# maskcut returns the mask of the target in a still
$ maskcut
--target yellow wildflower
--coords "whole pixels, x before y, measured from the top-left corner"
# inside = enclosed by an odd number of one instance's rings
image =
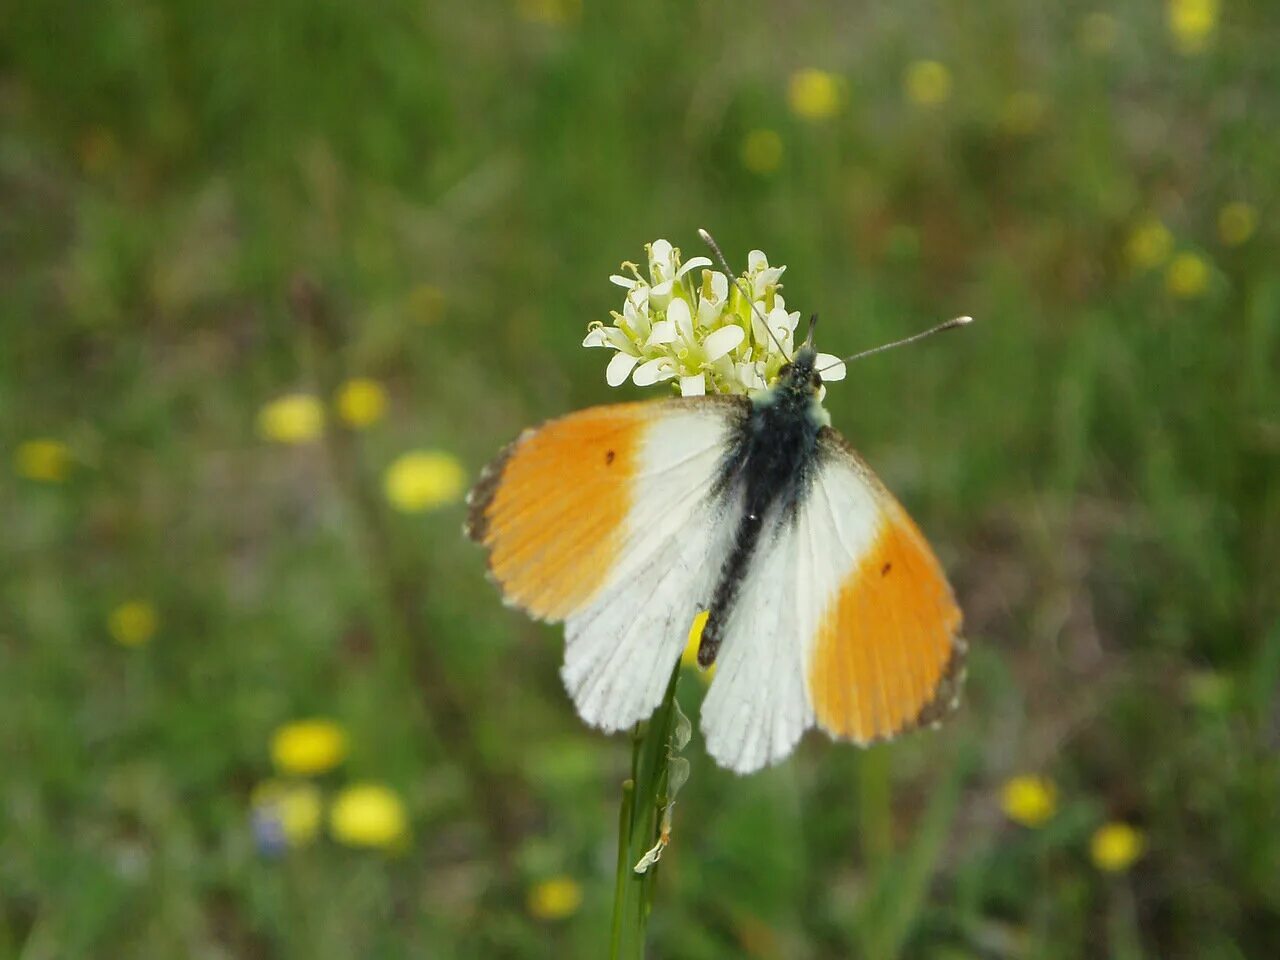
[[[1040,827],[1053,817],[1057,808],[1057,790],[1053,782],[1047,778],[1033,775],[1020,775],[1007,780],[1001,791],[1001,807],[1006,816],[1020,825],[1033,828]]]
[[[399,846],[407,838],[408,830],[407,816],[402,800],[396,792],[385,785],[374,783],[359,783],[344,788],[337,796],[330,811],[329,824],[330,830],[335,839],[350,846],[381,848],[385,849]]]
[[[842,98],[841,82],[834,74],[815,68],[806,68],[797,71],[791,75],[788,90],[788,100],[791,110],[805,120],[822,120],[830,118],[839,110]]]
[[[406,512],[419,512],[439,507],[457,501],[463,494],[466,482],[466,473],[457,458],[443,451],[414,451],[402,455],[389,466],[384,477],[385,494],[394,507]]]
[[[307,393],[294,393],[280,397],[264,406],[259,413],[258,424],[260,432],[270,440],[288,444],[302,444],[316,439],[323,432],[324,418],[323,407],[317,398]]]
[[[1042,124],[1047,111],[1047,105],[1044,97],[1033,91],[1019,91],[1012,94],[1006,99],[1001,112],[1001,124],[1008,132],[1021,136],[1026,136],[1036,131]]]
[[[704,671],[698,666],[697,656],[703,631],[709,616],[709,611],[701,611],[695,617],[691,626],[686,647],[683,652],[681,660],[683,667],[698,668],[700,674],[708,683],[714,675],[717,664],[713,663],[710,668]]]
[[[750,131],[744,139],[741,152],[742,161],[745,167],[753,173],[764,175],[776,171],[780,165],[784,151],[783,142],[779,134],[772,129],[762,128]]]
[[[1207,47],[1209,38],[1216,28],[1220,9],[1219,0],[1168,0],[1166,10],[1167,25],[1173,36],[1175,47],[1183,54],[1195,54],[1201,52]]]
[[[949,99],[952,85],[951,73],[945,65],[937,61],[929,60],[918,60],[908,66],[904,79],[904,86],[907,98],[919,106],[930,107],[940,105]]]
[[[1140,269],[1147,269],[1157,266],[1165,261],[1172,251],[1173,243],[1172,235],[1162,222],[1154,218],[1149,218],[1136,224],[1130,233],[1126,246],[1126,256],[1133,266]]]
[[[1092,836],[1090,846],[1091,859],[1099,870],[1112,873],[1126,871],[1145,851],[1145,838],[1142,832],[1123,822],[1109,822],[1098,829]]]
[[[1207,291],[1211,276],[1210,266],[1205,259],[1193,253],[1181,253],[1175,257],[1168,267],[1165,277],[1166,288],[1171,295],[1181,299],[1190,299],[1200,297]]]
[[[528,894],[527,905],[529,914],[539,920],[560,920],[575,914],[580,907],[583,899],[583,892],[579,883],[567,875],[559,875],[542,880],[533,885]]]
[[[1218,232],[1223,243],[1228,246],[1239,246],[1246,242],[1255,232],[1257,221],[1257,214],[1254,208],[1246,203],[1237,201],[1226,204],[1220,210],[1218,216]]]
[[[309,783],[294,783],[273,780],[257,785],[250,798],[258,840],[265,847],[276,845],[281,838],[289,846],[303,846],[313,841],[318,833],[322,810],[321,794],[318,788]]]
[[[1118,24],[1114,17],[1102,12],[1093,12],[1084,17],[1080,24],[1079,41],[1084,51],[1096,55],[1106,53],[1113,48],[1118,35]]]
[[[337,393],[335,402],[340,418],[350,426],[359,430],[383,418],[387,405],[387,398],[385,390],[377,381],[367,378],[353,378],[342,384]]]
[[[274,764],[281,772],[303,776],[323,773],[334,768],[344,760],[347,753],[348,739],[344,728],[332,720],[321,718],[294,721],[275,730],[271,742],[271,754]]]
[[[55,483],[65,480],[71,465],[71,456],[69,448],[62,441],[46,438],[38,438],[22,442],[15,451],[15,469],[18,474],[29,479],[46,482]]]
[[[119,644],[129,647],[141,646],[151,640],[158,628],[158,616],[154,607],[148,602],[141,600],[132,600],[119,605],[112,610],[108,617],[108,629],[111,635]]]

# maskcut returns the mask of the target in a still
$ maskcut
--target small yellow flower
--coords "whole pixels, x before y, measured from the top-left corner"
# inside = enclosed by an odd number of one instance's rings
[[[1113,48],[1118,35],[1118,25],[1114,17],[1102,12],[1093,12],[1084,17],[1080,24],[1079,41],[1082,48],[1088,53],[1098,55],[1106,53]]]
[[[66,479],[71,465],[71,456],[69,448],[60,441],[47,438],[38,438],[22,442],[15,451],[15,469],[18,474],[29,479],[45,482],[58,483]]]
[[[943,63],[931,60],[918,60],[908,66],[904,79],[904,88],[908,99],[920,106],[931,107],[939,105],[947,101],[951,95],[952,80],[950,71]]]
[[[815,68],[804,68],[792,74],[788,89],[788,101],[791,109],[798,116],[807,120],[825,120],[836,114],[841,105],[842,93],[840,81],[834,74]]]
[[[1096,867],[1105,872],[1113,873],[1126,871],[1145,851],[1145,837],[1142,832],[1123,822],[1110,822],[1099,828],[1092,836],[1090,846],[1091,857]]]
[[[270,780],[257,786],[251,796],[251,803],[257,824],[265,835],[259,838],[267,846],[273,838],[269,834],[277,831],[276,836],[282,836],[288,846],[296,847],[308,844],[317,836],[321,820],[322,804],[320,790],[312,784]]]
[[[579,883],[567,875],[559,875],[542,880],[532,886],[527,896],[527,906],[529,914],[538,920],[561,920],[573,915],[580,908],[583,898],[583,892]]]
[[[709,611],[701,611],[695,616],[689,632],[687,644],[682,654],[681,662],[683,666],[698,669],[701,675],[708,683],[714,675],[717,666],[714,662],[710,668],[704,671],[698,664],[697,656],[703,631],[709,616]]]
[[[1208,290],[1211,274],[1210,266],[1204,258],[1192,253],[1181,253],[1174,258],[1166,271],[1165,282],[1168,292],[1175,297],[1182,299],[1193,299],[1201,296]]]
[[[1043,123],[1047,110],[1047,105],[1044,97],[1033,91],[1019,91],[1012,94],[1006,99],[1001,112],[1001,125],[1009,132],[1022,137],[1035,132]]]
[[[1220,238],[1226,246],[1238,246],[1244,244],[1254,233],[1257,223],[1257,214],[1254,208],[1246,203],[1237,201],[1224,205],[1218,213],[1218,229]]]
[[[460,462],[453,455],[440,451],[415,451],[401,455],[388,467],[384,480],[386,496],[395,507],[406,512],[420,512],[456,502],[462,496],[466,482],[466,474]]]
[[[751,172],[762,175],[773,173],[780,165],[784,151],[783,142],[779,134],[775,130],[764,128],[751,130],[743,141],[741,154],[743,165]]]
[[[407,815],[402,800],[396,792],[385,785],[374,783],[359,783],[344,788],[336,797],[330,810],[329,827],[334,839],[351,846],[381,848],[386,849],[400,846],[407,837],[408,831]]]
[[[259,412],[258,423],[260,432],[270,440],[288,444],[301,444],[314,440],[322,434],[324,423],[324,411],[320,401],[315,396],[305,393],[294,393],[280,397],[264,406]]]
[[[1053,817],[1057,808],[1057,790],[1053,782],[1046,778],[1033,775],[1021,775],[1009,779],[1003,786],[1001,793],[1001,807],[1006,816],[1020,825],[1032,828],[1040,827]]]
[[[340,418],[350,426],[356,429],[360,429],[375,423],[384,416],[387,405],[387,394],[379,382],[368,378],[353,378],[342,384],[337,393],[335,402]]]
[[[1195,54],[1201,52],[1207,47],[1209,39],[1216,28],[1220,9],[1219,0],[1168,0],[1166,10],[1167,25],[1173,37],[1175,47],[1183,54]]]
[[[290,722],[276,730],[271,739],[271,754],[274,765],[283,773],[304,776],[323,773],[334,768],[346,758],[348,739],[344,728],[332,720],[319,718]]]
[[[108,629],[112,637],[122,646],[133,647],[141,646],[151,640],[158,628],[158,616],[154,607],[148,602],[141,600],[132,600],[119,605],[112,610],[108,617]]]
[[[1172,233],[1158,219],[1150,218],[1138,223],[1131,231],[1126,246],[1126,254],[1130,264],[1139,269],[1148,269],[1159,265],[1167,259],[1172,251],[1173,243]]]

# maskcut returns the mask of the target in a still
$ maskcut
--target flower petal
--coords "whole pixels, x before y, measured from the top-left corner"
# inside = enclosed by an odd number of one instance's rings
[[[762,250],[751,250],[748,255],[748,270],[752,273],[766,269],[768,265],[767,257]]]
[[[668,319],[660,321],[654,323],[649,336],[646,342],[646,346],[662,345],[674,342],[677,338],[676,326],[670,318],[672,310],[668,310]]]
[[[729,324],[711,333],[702,344],[707,361],[714,361],[727,354],[740,345],[745,338],[745,330],[736,324]]]
[[[847,372],[845,363],[837,356],[825,353],[818,353],[815,358],[815,367],[824,382],[836,382],[845,379]]]
[[[693,320],[688,304],[683,299],[673,299],[667,309],[667,321],[673,324],[675,329],[682,338],[690,345],[694,343]]]
[[[677,272],[676,279],[679,279],[692,270],[699,267],[706,267],[712,265],[712,261],[708,258],[704,256],[702,257],[695,257],[684,263]]]
[[[706,394],[705,375],[700,373],[695,376],[684,376],[680,377],[680,385],[681,395],[686,397],[693,396],[702,396]]]
[[[606,347],[610,346],[607,335],[603,326],[590,328],[582,343],[582,347]]]
[[[663,356],[645,362],[635,369],[632,379],[637,386],[649,386],[661,381],[670,379],[676,375],[673,362],[669,357]]]
[[[668,280],[651,287],[649,293],[649,301],[651,306],[658,309],[665,308],[672,299],[673,291],[673,282]]]
[[[616,327],[605,327],[604,333],[610,347],[632,355],[638,355],[637,345],[631,339],[626,332]]]
[[[626,289],[631,289],[635,287],[638,282],[636,279],[614,274],[609,277],[610,282]]]
[[[631,372],[638,362],[639,358],[620,352],[611,359],[606,370],[606,381],[610,387],[616,387],[625,382]]]

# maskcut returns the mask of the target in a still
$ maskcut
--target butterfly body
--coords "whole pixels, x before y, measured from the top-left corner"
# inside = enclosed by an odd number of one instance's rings
[[[623,729],[649,716],[660,701],[697,612],[707,610],[698,662],[718,666],[702,708],[701,724],[708,752],[725,767],[745,773],[786,757],[809,726],[865,745],[930,721],[954,701],[963,655],[959,612],[940,566],[914,523],[842,437],[829,426],[810,345],[804,345],[773,387],[752,398],[711,395],[589,408],[525,432],[486,469],[469,498],[468,535],[488,549],[490,572],[508,601],[540,619],[566,624],[566,650],[562,678],[582,718],[607,731]]]
[[[697,661],[704,669],[713,663],[722,640],[722,631],[771,510],[790,516],[807,493],[812,474],[819,431],[830,422],[816,395],[822,383],[814,371],[814,351],[807,346],[801,349],[776,386],[753,397],[747,417],[736,437],[716,485],[722,497],[739,484],[742,488],[742,506],[731,551],[723,564],[700,641]]]

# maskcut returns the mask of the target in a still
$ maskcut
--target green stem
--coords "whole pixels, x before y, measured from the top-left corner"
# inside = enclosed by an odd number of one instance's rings
[[[892,856],[892,808],[890,754],[884,747],[871,747],[858,756],[859,815],[862,852],[868,871],[878,876],[884,865]]]
[[[666,792],[669,746],[676,715],[673,707],[680,667],[677,661],[660,705],[646,724],[638,725],[633,735],[632,777],[624,783],[619,819],[618,856],[609,960],[640,960],[644,955],[648,918],[651,911],[657,863],[643,875],[636,874],[633,867],[658,840]]]
[[[630,832],[634,808],[635,788],[635,779],[629,779],[623,782],[619,819],[618,848],[610,944],[610,960],[619,960],[622,943],[622,926],[626,888],[631,872],[631,865],[628,860]],[[637,739],[633,754],[633,774],[640,741]]]

